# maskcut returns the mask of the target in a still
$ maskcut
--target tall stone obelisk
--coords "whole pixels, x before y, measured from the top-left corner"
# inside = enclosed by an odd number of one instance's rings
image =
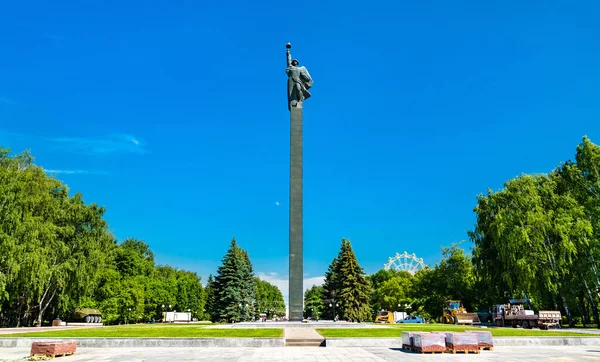
[[[289,321],[299,321],[303,319],[303,191],[303,113],[302,105],[303,101],[311,96],[308,90],[312,85],[312,80],[305,67],[299,67],[297,59],[292,60],[290,52],[291,44],[286,45],[288,84],[288,107],[290,111],[290,182],[289,227]]]
[[[289,229],[289,288],[290,320],[302,320],[303,316],[303,146],[303,125],[302,108],[292,107],[290,115],[290,190]]]

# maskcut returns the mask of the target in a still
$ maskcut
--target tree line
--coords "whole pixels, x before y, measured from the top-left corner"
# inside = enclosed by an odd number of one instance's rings
[[[382,270],[367,276],[360,266],[348,240],[342,240],[340,251],[326,270],[324,286],[314,286],[305,292],[305,316],[330,319],[371,320],[380,309],[405,311],[418,314],[432,321],[441,316],[444,299],[461,299],[469,311],[485,310],[510,298],[530,298],[535,310],[560,309],[567,323],[600,324],[599,308],[600,278],[598,261],[600,256],[600,148],[585,137],[576,148],[574,160],[567,160],[546,174],[523,174],[505,182],[503,188],[478,195],[474,209],[476,220],[474,228],[467,233],[472,245],[468,253],[458,244],[442,247],[442,261],[413,275],[403,272]],[[145,242],[130,237],[119,244],[109,231],[102,206],[85,203],[80,192],[70,196],[66,185],[45,173],[27,152],[12,156],[8,149],[0,148],[0,326],[42,325],[57,317],[68,319],[75,307],[92,307],[100,309],[106,323],[159,320],[166,308],[192,312],[194,318],[223,322],[253,320],[263,313],[269,317],[286,315],[281,290],[256,277],[248,253],[233,239],[214,277],[210,276],[204,288],[196,273],[156,264],[153,253]]]
[[[120,243],[113,236],[104,217],[105,209],[95,204],[86,204],[81,193],[71,194],[67,186],[33,163],[33,158],[28,151],[12,156],[10,150],[0,147],[0,326],[26,326],[48,324],[55,318],[69,320],[77,307],[95,308],[100,310],[105,324],[159,321],[165,311],[190,311],[192,318],[220,320],[230,318],[238,320],[252,317],[249,312],[235,312],[225,305],[231,301],[242,302],[247,311],[268,310],[270,314],[285,315],[281,293],[275,286],[254,277],[248,253],[238,248],[233,250],[236,258],[230,262],[227,256],[219,269],[214,284],[211,276],[205,289],[196,273],[156,264],[153,253],[144,241],[133,238],[129,238]],[[240,282],[243,290],[241,299],[228,293],[235,290],[232,282]],[[246,307],[246,303],[255,305],[252,310]]]
[[[371,318],[381,309],[415,313],[435,322],[441,315],[445,299],[461,299],[469,311],[488,310],[492,305],[505,303],[509,298],[529,298],[535,310],[560,310],[567,324],[600,324],[599,308],[600,280],[599,266],[600,252],[600,148],[585,137],[576,149],[574,160],[567,160],[546,174],[523,174],[505,182],[502,189],[478,195],[475,208],[476,224],[467,234],[472,244],[469,254],[457,243],[442,248],[442,260],[433,266],[419,271],[414,275],[405,272],[380,270],[363,278],[352,273],[361,269],[354,266],[342,254],[353,255],[348,241],[342,241],[342,249],[327,271],[324,285],[311,287],[305,294],[305,316],[332,319],[334,304],[337,308],[336,313],[345,318],[365,317],[365,310],[355,302],[367,303]]]

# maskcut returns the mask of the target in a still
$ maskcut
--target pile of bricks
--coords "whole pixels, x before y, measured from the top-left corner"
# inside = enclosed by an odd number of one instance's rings
[[[475,331],[471,333],[473,333],[477,334],[478,338],[478,346],[480,350],[492,350],[493,348],[493,343],[492,336],[491,332],[487,331]]]
[[[445,335],[440,333],[413,333],[413,350],[421,353],[444,352],[446,351]]]
[[[58,355],[70,355],[76,353],[76,342],[33,342],[31,348],[30,357],[37,355],[41,355],[48,356],[53,358]]]
[[[471,333],[462,333],[453,332],[447,333],[445,335],[446,346],[448,351],[453,353],[460,352],[468,353],[470,352],[479,353],[478,338],[477,334]]]
[[[487,331],[475,331],[473,332],[449,332],[445,333],[441,332],[402,332],[402,348],[422,353],[442,353],[446,352],[455,353],[459,352],[468,353],[480,353],[480,350],[485,349],[492,350],[493,346],[491,333]]]

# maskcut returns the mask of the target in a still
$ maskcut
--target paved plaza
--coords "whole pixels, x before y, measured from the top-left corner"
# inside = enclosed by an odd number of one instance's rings
[[[551,361],[600,361],[600,347],[580,346],[531,346],[527,347],[497,347],[492,351],[483,351],[479,354],[438,354],[434,355],[411,353],[396,349],[382,348],[347,348],[301,347],[252,348],[129,348],[79,348],[74,356],[58,357],[54,360],[58,362],[93,361],[128,362],[179,361],[258,361],[262,362],[279,361],[312,361],[317,362],[334,361],[338,362],[395,361],[496,361],[500,362]],[[30,348],[0,348],[0,361],[27,361]]]

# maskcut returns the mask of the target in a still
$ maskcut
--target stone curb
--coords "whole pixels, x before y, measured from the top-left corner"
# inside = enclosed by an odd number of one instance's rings
[[[2,337],[0,341],[0,348],[25,347],[29,348],[33,342],[48,342],[71,341],[77,342],[77,348],[120,348],[143,347],[271,347],[285,347],[285,338],[279,338],[38,338]],[[600,346],[600,337],[495,337],[493,340],[494,346]],[[326,347],[373,347],[402,348],[402,338],[327,338],[325,342]]]
[[[285,342],[284,338],[21,338],[17,337],[13,338],[8,337],[0,339],[0,348],[25,347],[31,347],[33,342],[49,342],[72,341],[77,343],[77,348],[110,348],[151,347],[285,347]]]
[[[494,346],[574,346],[588,345],[591,346],[600,346],[600,337],[493,337],[493,342]],[[377,347],[398,348],[402,347],[402,338],[326,338],[326,347]]]

